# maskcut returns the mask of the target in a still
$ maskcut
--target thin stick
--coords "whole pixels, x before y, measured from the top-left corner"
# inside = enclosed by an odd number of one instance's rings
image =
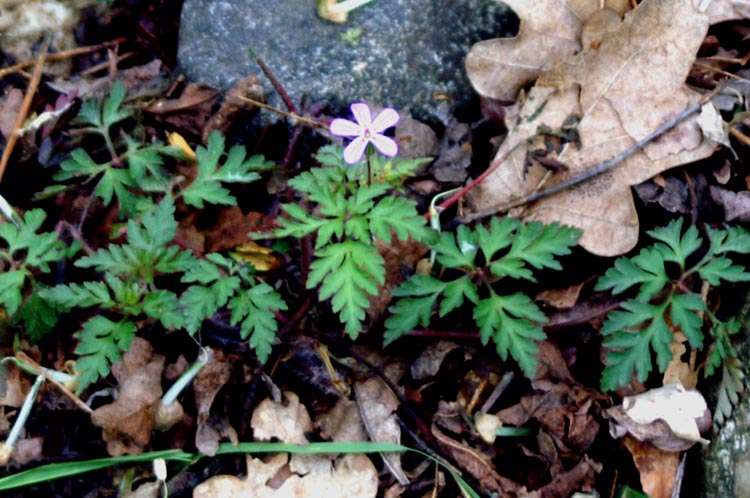
[[[113,46],[126,41],[126,38],[122,37],[116,39],[98,44],[84,47],[79,47],[46,55],[46,60],[53,61],[62,60],[76,56],[83,55]],[[35,64],[35,60],[29,60],[20,62],[8,67],[0,69],[0,79],[22,70]]]
[[[269,80],[274,88],[277,92],[290,113],[295,114],[300,114],[295,103],[289,95],[271,70],[254,50],[250,49],[250,54],[254,57],[256,62],[264,74]]]
[[[32,101],[41,80],[45,60],[49,44],[49,39],[41,49],[37,58],[31,80],[29,84],[20,109],[14,125],[13,132],[8,138],[0,163],[0,183],[14,148],[18,140],[18,133],[26,118],[30,109]]]
[[[308,118],[292,112],[287,112],[279,108],[271,106],[257,100],[242,96],[237,96],[241,100],[250,103],[260,108],[271,111],[280,115],[299,122],[308,126],[323,129],[329,129],[326,125],[316,120]]]
[[[724,85],[719,85],[716,89],[706,95],[698,102],[668,121],[656,130],[621,153],[610,159],[600,163],[577,176],[572,177],[546,189],[527,195],[494,208],[468,215],[455,219],[453,223],[465,223],[508,210],[539,200],[585,182],[611,170],[655,139],[673,128],[699,110],[702,106],[713,98]]]

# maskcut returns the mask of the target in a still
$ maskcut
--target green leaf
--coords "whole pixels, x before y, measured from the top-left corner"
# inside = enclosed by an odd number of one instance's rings
[[[493,274],[499,277],[510,277],[536,281],[527,265],[537,269],[548,268],[560,270],[562,266],[554,257],[570,254],[570,248],[575,245],[581,234],[580,230],[557,224],[544,225],[538,222],[533,222],[529,224],[518,224],[509,252],[493,262],[490,267]],[[504,234],[508,231],[500,225],[497,230]],[[498,242],[492,242],[491,250]]]
[[[321,300],[332,298],[332,307],[334,312],[338,313],[350,337],[356,338],[360,331],[365,317],[365,311],[369,306],[369,295],[377,295],[378,285],[382,285],[385,279],[385,262],[381,256],[374,251],[371,245],[352,240],[348,240],[341,243],[330,245],[316,252],[316,259],[311,265],[307,287],[312,288],[322,283],[319,294]]]
[[[83,324],[82,330],[76,334],[80,341],[75,351],[80,357],[76,364],[76,370],[78,374],[78,386],[75,393],[79,394],[99,378],[108,375],[112,364],[120,359],[122,352],[129,350],[131,342],[136,332],[136,328],[133,323],[124,321],[114,322],[102,316],[95,316]]]
[[[597,282],[595,290],[600,291],[611,289],[614,294],[621,294],[633,286],[640,284],[641,288],[638,294],[638,299],[645,302],[651,299],[671,281],[667,275],[662,252],[654,248],[644,248],[638,255],[632,258],[618,258],[613,266]]]
[[[506,217],[493,217],[490,222],[490,227],[488,231],[484,226],[479,225],[476,229],[478,236],[478,242],[486,262],[492,261],[497,252],[510,246],[513,241],[513,233],[517,230],[521,223],[517,219]]]
[[[411,297],[407,299],[401,299],[389,308],[391,315],[385,322],[386,331],[384,335],[384,345],[387,345],[414,329],[419,323],[423,326],[428,326],[437,298],[445,288],[446,284],[428,275],[415,275],[395,289],[392,294],[395,297]]]
[[[180,296],[180,304],[183,311],[183,327],[191,334],[195,334],[201,327],[203,320],[212,316],[217,312],[220,306],[216,295],[211,287],[197,286],[191,286]]]
[[[698,249],[700,248],[702,242],[696,227],[691,225],[681,237],[682,225],[682,219],[672,220],[666,227],[659,228],[648,232],[651,237],[664,243],[669,250],[663,251],[664,260],[676,263],[683,269],[689,256]]]
[[[750,273],[746,272],[743,266],[734,265],[731,260],[725,257],[718,257],[708,261],[699,268],[698,272],[701,278],[713,286],[719,286],[722,280],[730,282],[750,281]]]
[[[165,274],[183,271],[195,263],[195,258],[186,251],[182,251],[175,246],[166,247],[176,235],[177,223],[173,217],[174,205],[168,196],[152,210],[143,214],[141,221],[129,220],[127,227],[127,245],[111,245],[106,249],[100,249],[91,256],[85,256],[76,261],[75,265],[84,268],[93,267],[102,272],[108,272],[121,277],[152,283],[156,274]]]
[[[232,325],[240,324],[240,333],[243,339],[249,339],[249,345],[256,353],[261,363],[265,363],[270,355],[278,327],[275,312],[287,309],[287,305],[276,291],[266,283],[260,283],[230,299],[228,307],[232,311],[231,320]]]
[[[698,349],[703,348],[703,334],[701,329],[703,321],[700,314],[706,311],[706,305],[698,294],[674,294],[670,301],[670,316],[671,322],[674,326],[678,327],[688,340],[691,347]]]
[[[75,307],[90,307],[97,306],[108,309],[114,306],[114,302],[110,296],[109,288],[105,282],[85,282],[81,284],[75,283],[67,285],[62,284],[39,291],[39,295],[44,299],[65,310],[69,310]]]
[[[85,150],[81,148],[76,148],[71,153],[71,157],[61,163],[61,170],[54,175],[55,180],[61,181],[82,176],[93,177],[101,173],[112,165],[108,162],[101,164],[96,163]]]
[[[435,304],[438,294],[432,294],[427,296],[402,299],[397,301],[395,305],[389,307],[390,316],[386,319],[385,324],[386,330],[384,334],[384,347],[388,345],[413,330],[419,325],[426,327],[429,323]]]
[[[477,234],[471,231],[464,225],[459,225],[456,235],[450,232],[442,232],[439,241],[431,248],[436,251],[438,261],[444,266],[449,268],[468,269],[474,269],[474,260],[478,250]]]
[[[398,238],[405,241],[410,237],[417,241],[425,241],[430,235],[426,219],[417,213],[415,201],[399,197],[385,197],[375,205],[368,216],[369,222],[369,231],[376,237],[386,243],[391,243],[391,229]]]
[[[750,250],[750,231],[742,227],[728,227],[722,230],[717,230],[707,227],[707,231],[711,244],[711,250],[713,254],[724,254],[730,252],[734,252],[742,254],[747,254]]]
[[[663,372],[673,357],[669,347],[674,339],[673,333],[668,326],[664,317],[669,301],[655,305],[632,300],[624,302],[621,310],[610,313],[600,332],[605,336],[604,347],[612,350],[606,354],[606,365],[603,374],[601,384],[603,390],[612,390],[621,385],[630,383],[635,370],[640,381],[645,381],[652,368],[651,349],[656,352],[658,368]]]
[[[536,372],[538,347],[536,341],[543,340],[546,336],[538,324],[546,322],[547,318],[531,300],[528,296],[519,293],[503,297],[493,293],[488,298],[479,300],[474,310],[474,318],[480,330],[480,337],[484,345],[491,339],[495,342],[498,353],[503,360],[507,360],[508,353],[516,360],[527,377],[532,378]]]
[[[120,108],[123,102],[126,94],[126,90],[124,86],[120,81],[116,81],[112,86],[108,97],[104,100],[102,108],[102,117],[101,121],[104,128],[109,129],[112,125],[129,117],[133,114],[131,110]]]
[[[31,343],[34,344],[43,338],[43,336],[50,332],[57,323],[58,319],[58,310],[39,295],[39,290],[31,294],[21,308],[18,314],[19,321],[23,323],[24,330]],[[0,292],[0,301],[2,301],[2,295]]]
[[[196,151],[198,166],[197,176],[182,192],[184,203],[203,209],[204,203],[237,206],[237,201],[226,188],[221,186],[221,182],[228,183],[249,183],[261,178],[253,169],[265,166],[265,161],[254,157],[249,160],[245,159],[246,153],[244,147],[236,146],[232,147],[227,155],[224,165],[220,169],[219,162],[224,152],[225,142],[223,137],[216,129],[209,136],[206,148],[199,146]]]
[[[21,306],[23,300],[21,292],[25,281],[25,273],[21,270],[13,270],[0,274],[0,302],[5,309],[7,315],[12,317],[18,310]],[[4,225],[10,225],[9,222]]]
[[[184,323],[184,318],[180,308],[180,304],[177,295],[172,292],[164,290],[159,290],[146,295],[143,301],[143,312],[151,318],[158,319],[164,328],[172,330],[182,328]]]
[[[465,276],[444,284],[443,292],[444,296],[441,302],[439,314],[442,317],[463,305],[465,297],[474,304],[478,303],[479,299],[477,289],[468,276]]]

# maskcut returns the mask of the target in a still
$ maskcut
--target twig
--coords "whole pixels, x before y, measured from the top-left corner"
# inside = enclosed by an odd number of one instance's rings
[[[243,101],[250,103],[260,108],[267,110],[309,126],[324,129],[328,129],[326,125],[316,120],[305,117],[293,112],[288,112],[278,108],[266,104],[257,100],[242,96],[236,98],[238,98]]]
[[[123,37],[117,39],[90,46],[76,48],[49,54],[45,57],[49,61],[53,61],[62,60],[76,56],[83,55],[116,45],[127,40]],[[20,71],[35,64],[35,60],[29,60],[27,61],[23,61],[8,67],[0,69],[0,78],[3,78],[9,75]]]
[[[546,189],[526,195],[491,209],[478,212],[455,219],[452,223],[465,223],[479,219],[539,200],[585,182],[611,170],[655,139],[673,128],[699,110],[706,103],[710,101],[724,85],[720,85],[711,92],[704,96],[701,100],[667,122],[647,136],[616,156],[606,161],[600,163],[579,175],[572,177]]]
[[[36,60],[31,80],[28,86],[20,109],[15,122],[13,131],[8,138],[0,163],[0,181],[1,181],[15,146],[18,140],[19,130],[23,124],[30,109],[32,101],[41,80],[45,60],[50,42],[48,39],[42,47]]]
[[[252,57],[254,57],[256,62],[279,95],[290,113],[299,115],[299,112],[296,105],[274,74],[257,53],[253,49],[249,49]]]

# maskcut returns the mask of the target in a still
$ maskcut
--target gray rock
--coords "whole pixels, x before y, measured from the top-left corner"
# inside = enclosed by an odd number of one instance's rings
[[[704,479],[702,496],[707,497],[738,498],[750,498],[750,397],[746,389],[732,415],[715,436],[708,447],[704,449],[703,460]],[[738,346],[739,358],[742,365],[746,383],[750,376],[750,364],[748,360],[750,352],[750,336],[747,333]]]
[[[266,62],[291,96],[298,101],[305,93],[314,101],[328,101],[341,113],[351,102],[364,101],[402,109],[407,108],[419,119],[438,120],[436,96],[444,94],[450,95],[458,109],[470,102],[475,94],[464,72],[463,60],[472,43],[485,39],[511,35],[515,22],[508,8],[496,0],[376,0],[350,13],[347,23],[340,26],[317,17],[315,0],[185,0],[182,13],[179,46],[180,70],[190,79],[226,89],[244,76],[257,73],[264,82],[270,104],[280,106],[280,100],[262,74],[250,53],[251,48]],[[353,29],[361,29],[362,33],[356,43],[343,42],[341,36]]]

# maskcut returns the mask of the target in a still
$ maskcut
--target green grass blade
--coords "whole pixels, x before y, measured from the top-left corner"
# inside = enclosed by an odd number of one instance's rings
[[[433,456],[418,450],[398,444],[379,442],[316,442],[304,445],[270,442],[249,442],[236,445],[229,443],[221,443],[216,455],[270,453],[323,454],[364,454],[413,451],[420,454],[443,466],[454,479],[464,496],[471,498],[481,498],[455,471]],[[205,456],[201,454],[191,454],[178,450],[163,450],[134,455],[130,455],[85,461],[59,463],[44,465],[8,476],[0,478],[0,491],[37,484],[122,464],[149,462],[159,458],[171,461],[193,462]]]
[[[91,460],[48,464],[0,478],[0,492],[20,487],[32,485],[72,476],[121,464],[149,462],[159,458],[171,461],[191,462],[197,456],[178,450],[163,450],[135,455],[129,455]]]

